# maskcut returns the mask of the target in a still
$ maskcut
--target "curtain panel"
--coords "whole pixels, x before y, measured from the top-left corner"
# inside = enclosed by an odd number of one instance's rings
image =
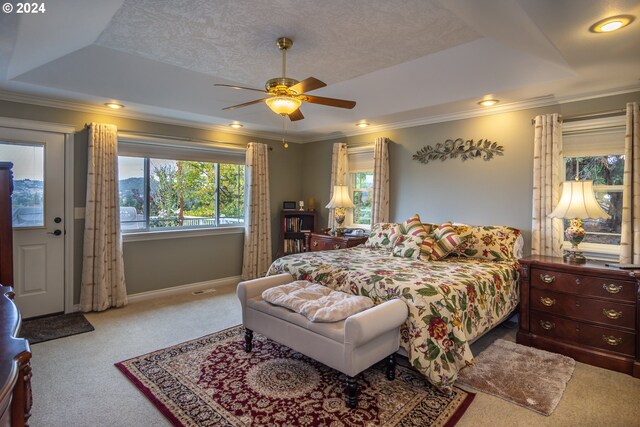
[[[373,186],[371,221],[371,225],[382,222],[389,222],[389,167],[388,138],[376,138],[374,149],[374,168],[373,177],[374,181]]]
[[[85,312],[92,311],[102,311],[112,307],[120,307],[127,304],[127,299],[122,250],[122,241],[120,229],[117,140],[117,129],[115,125],[93,123],[89,126],[88,149],[88,162],[82,275],[80,298],[80,309]]]
[[[244,248],[243,258],[242,279],[247,280],[264,276],[272,262],[270,201],[269,190],[268,145],[252,142],[248,144],[245,163],[246,182],[245,195],[246,200]]]
[[[562,124],[557,113],[535,116],[533,184],[532,237],[532,254],[562,257],[563,231],[562,220],[548,217],[558,203],[561,192],[561,185],[564,180],[562,176]]]
[[[640,264],[640,122],[639,103],[627,103],[625,143],[625,162],[623,184],[623,202],[621,236],[621,244],[620,263]]]
[[[348,185],[348,174],[349,170],[348,161],[348,155],[347,144],[343,143],[333,143],[331,179],[329,200],[331,200],[333,196],[333,190],[335,185]],[[335,228],[335,209],[330,209],[329,214],[328,225],[331,229]]]

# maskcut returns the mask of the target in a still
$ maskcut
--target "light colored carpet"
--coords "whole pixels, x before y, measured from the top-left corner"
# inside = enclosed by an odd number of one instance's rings
[[[170,425],[163,415],[119,372],[114,363],[212,333],[241,323],[240,305],[235,295],[235,287],[225,287],[212,294],[171,296],[133,304],[123,308],[86,316],[96,329],[93,333],[77,335],[33,345],[32,352],[34,406],[30,425],[34,427],[129,426],[149,426],[158,427]],[[547,417],[487,394],[479,392],[457,426],[461,427],[566,426],[600,426],[619,427],[640,426],[637,408],[640,397],[640,380],[627,375],[577,363],[573,376],[555,412]],[[515,330],[501,327],[492,331],[472,346],[476,354],[499,338],[515,341]]]
[[[549,415],[555,410],[572,375],[576,362],[572,358],[558,354],[534,348],[521,345],[501,339],[496,339],[493,344],[476,356],[476,365],[463,369],[458,379],[458,385],[467,385],[478,391],[482,391],[531,409],[544,415]]]

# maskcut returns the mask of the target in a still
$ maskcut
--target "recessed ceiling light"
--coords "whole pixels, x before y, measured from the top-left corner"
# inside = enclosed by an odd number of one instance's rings
[[[103,104],[113,109],[121,109],[125,108],[125,106],[121,104],[110,102]]]
[[[357,127],[364,128],[368,127],[370,124],[368,122],[364,121],[361,121],[355,124]]]
[[[477,103],[482,106],[489,107],[497,104],[498,102],[499,104],[499,100],[495,99],[486,99],[479,102]]]
[[[232,128],[237,129],[241,128],[244,126],[240,123],[238,122],[234,122],[227,125],[230,126]]]
[[[595,23],[588,30],[595,33],[603,33],[615,31],[628,25],[634,21],[635,17],[631,15],[619,15],[606,18]]]

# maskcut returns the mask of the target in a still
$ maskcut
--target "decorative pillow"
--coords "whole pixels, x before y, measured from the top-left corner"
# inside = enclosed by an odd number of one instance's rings
[[[393,223],[377,223],[372,226],[370,234],[364,245],[365,247],[374,248],[381,248],[392,249],[394,242],[398,235],[397,230],[399,224]],[[394,237],[390,235],[394,233]]]
[[[417,259],[420,254],[423,238],[410,235],[406,234],[401,235],[395,240],[394,245],[392,252],[392,256],[397,257],[401,257]]]
[[[402,234],[406,234],[424,239],[428,234],[428,233],[422,223],[418,214],[414,215],[405,221],[400,226],[400,230]]]
[[[512,259],[516,259],[519,254],[519,245],[522,242],[520,230],[511,227],[501,226],[479,226],[457,225],[453,227],[458,233],[464,242],[455,250],[453,255],[464,257],[486,259],[494,261],[500,261]]]
[[[444,258],[456,249],[463,242],[450,222],[445,222],[436,228],[432,234],[425,238],[421,246],[421,253],[420,257],[424,260],[439,260]]]

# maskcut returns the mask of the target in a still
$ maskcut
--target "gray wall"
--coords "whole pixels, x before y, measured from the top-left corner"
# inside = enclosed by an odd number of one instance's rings
[[[424,222],[438,223],[449,220],[478,225],[508,225],[521,229],[525,238],[525,252],[529,253],[531,228],[533,146],[534,130],[530,120],[538,114],[557,112],[567,116],[624,108],[626,103],[640,100],[640,92],[560,105],[394,130],[305,144],[303,154],[306,167],[303,189],[303,198],[316,198],[322,224],[326,224],[328,210],[323,208],[329,201],[332,143],[343,142],[354,145],[372,143],[376,137],[383,136],[390,138],[390,221],[399,222],[418,212]],[[411,159],[421,147],[456,138],[471,139],[488,139],[504,146],[504,155],[487,162],[477,159],[462,162],[459,158],[425,164]]]
[[[269,162],[273,249],[275,253],[278,246],[280,209],[284,200],[299,200],[302,193],[302,167],[300,162],[302,146],[291,143],[286,151],[278,141],[152,122],[122,118],[103,114],[97,114],[4,101],[0,101],[0,116],[73,125],[77,131],[75,135],[74,169],[74,203],[76,207],[85,207],[87,160],[87,133],[85,123],[96,122],[116,124],[118,129],[197,139],[203,139],[242,144],[252,141],[265,143],[274,148],[269,153]],[[227,234],[213,236],[130,242],[124,244],[125,277],[129,294],[161,289],[174,286],[240,275],[242,266],[243,234]],[[74,252],[74,302],[78,303],[82,265],[83,220],[74,220],[75,233]]]

